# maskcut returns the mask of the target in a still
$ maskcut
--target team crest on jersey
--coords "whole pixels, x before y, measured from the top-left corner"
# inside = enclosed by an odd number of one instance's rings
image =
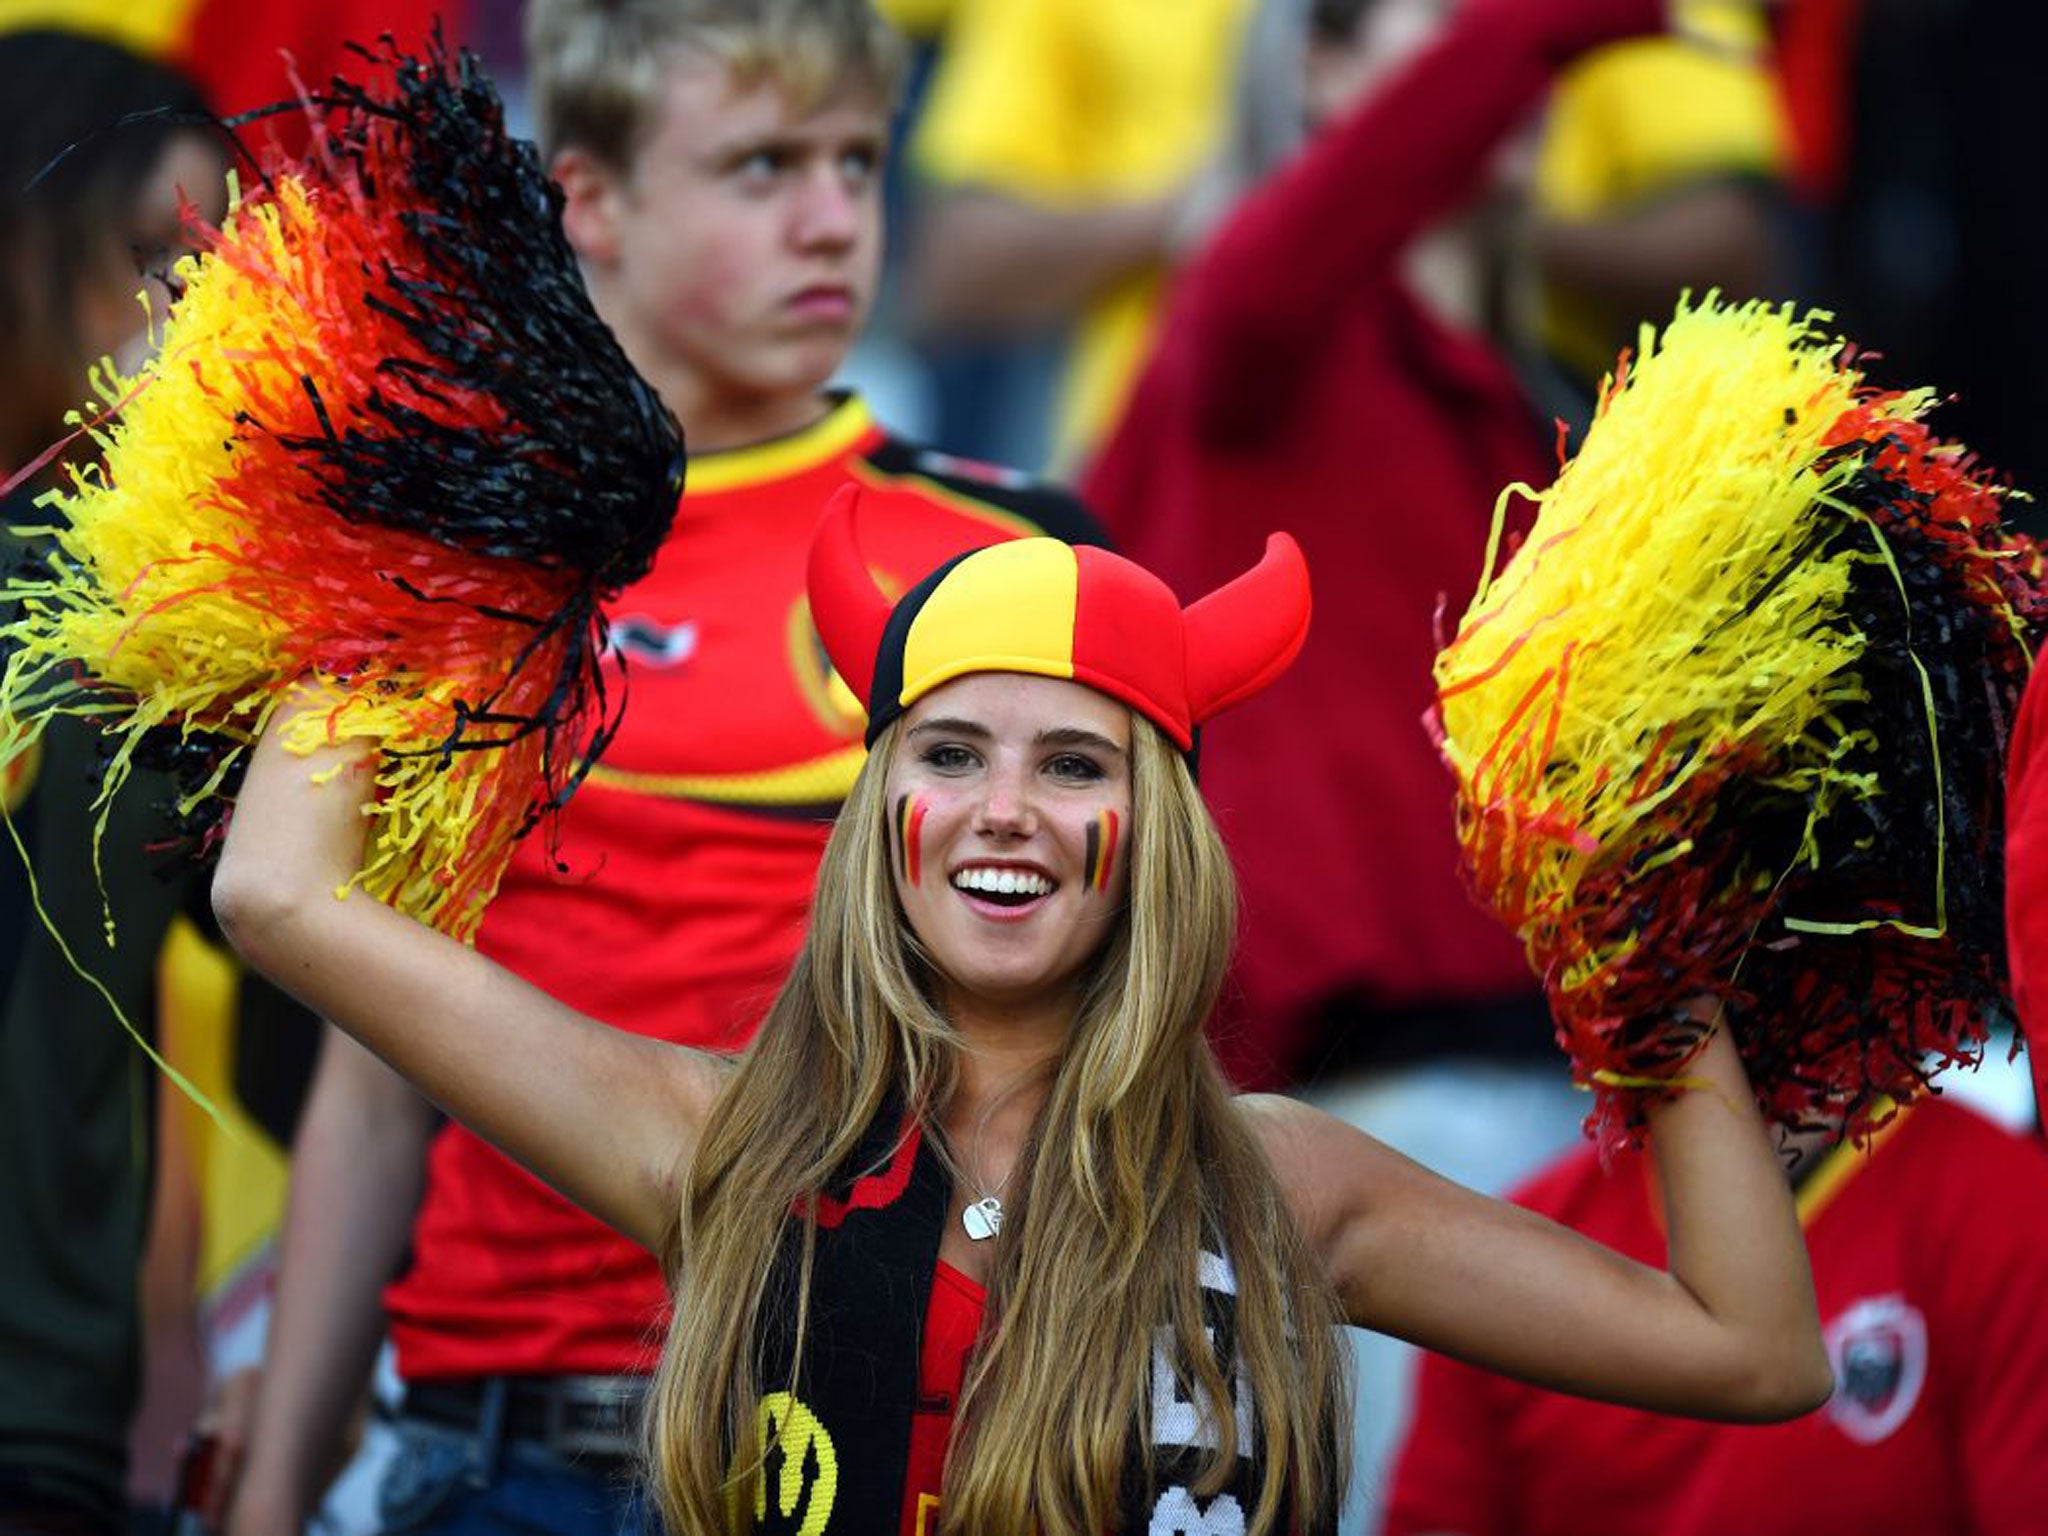
[[[1862,1299],[1837,1316],[1827,1327],[1825,1339],[1837,1386],[1827,1408],[1829,1416],[1848,1438],[1860,1444],[1874,1444],[1894,1433],[1912,1412],[1924,1387],[1929,1349],[1924,1314],[1898,1295]]]
[[[633,663],[660,668],[679,667],[694,655],[698,641],[698,628],[693,620],[669,626],[643,614],[611,618],[610,623],[612,648]]]
[[[866,717],[862,703],[835,670],[811,619],[807,597],[798,597],[785,619],[785,641],[791,674],[807,707],[820,725],[834,735],[852,740],[860,736]]]

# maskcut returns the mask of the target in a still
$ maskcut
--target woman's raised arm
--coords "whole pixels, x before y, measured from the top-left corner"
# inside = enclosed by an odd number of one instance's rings
[[[301,758],[284,748],[275,728],[257,745],[236,805],[214,887],[214,905],[226,935],[248,962],[374,1051],[433,1101],[584,1208],[650,1248],[659,1242],[674,1208],[681,1171],[723,1075],[716,1058],[610,1028],[569,1009],[482,955],[358,892],[335,896],[361,863],[372,774],[371,749],[357,741]]]
[[[1804,1246],[1784,1171],[1773,1153],[1733,1045],[1717,1030],[1686,1075],[1702,1084],[1651,1110],[1651,1135],[1669,1232],[1669,1272],[1642,1266],[1539,1216],[1451,1184],[1329,1116],[1283,1100],[1246,1101],[1305,1234],[1321,1256],[1353,1322],[1545,1387],[1655,1410],[1723,1420],[1764,1421],[1793,1417],[1821,1404],[1832,1388]]]

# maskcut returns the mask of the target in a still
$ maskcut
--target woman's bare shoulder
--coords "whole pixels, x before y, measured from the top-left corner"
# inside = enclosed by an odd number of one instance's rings
[[[1242,1094],[1232,1101],[1247,1127],[1257,1139],[1302,1232],[1313,1241],[1322,1241],[1344,1217],[1358,1181],[1371,1179],[1376,1169],[1402,1161],[1380,1142],[1322,1110],[1283,1094]]]
[[[1277,1093],[1247,1093],[1234,1096],[1232,1104],[1278,1168],[1282,1161],[1315,1155],[1331,1146],[1371,1141],[1367,1136],[1337,1118],[1298,1099]]]

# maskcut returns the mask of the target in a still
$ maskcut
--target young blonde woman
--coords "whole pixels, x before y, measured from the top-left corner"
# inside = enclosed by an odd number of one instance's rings
[[[1277,536],[1258,568],[1183,612],[1159,581],[1109,553],[1028,538],[964,556],[890,604],[871,583],[849,492],[829,511],[811,560],[811,611],[841,674],[870,704],[870,756],[824,856],[808,942],[746,1055],[730,1061],[612,1031],[555,1003],[477,955],[362,897],[334,899],[361,856],[362,748],[307,762],[266,741],[251,764],[215,889],[222,920],[242,952],[543,1178],[664,1257],[678,1298],[649,1426],[651,1476],[671,1531],[1036,1533],[1314,1531],[1334,1522],[1346,1405],[1330,1324],[1350,1320],[1555,1388],[1676,1413],[1761,1421],[1810,1410],[1831,1384],[1791,1201],[1731,1046],[1716,1036],[1651,1123],[1670,1235],[1669,1272],[1642,1267],[1519,1210],[1451,1186],[1346,1126],[1286,1099],[1231,1098],[1202,1037],[1234,931],[1234,882],[1191,775],[1195,728],[1284,669],[1307,629],[1307,574],[1292,542]]]

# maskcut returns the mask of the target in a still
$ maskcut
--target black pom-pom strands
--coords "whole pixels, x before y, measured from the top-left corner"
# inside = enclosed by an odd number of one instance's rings
[[[7,752],[22,750],[53,713],[89,714],[110,737],[105,789],[112,794],[136,762],[170,770],[188,827],[204,847],[215,836],[238,758],[297,679],[311,676],[331,690],[332,710],[294,721],[290,744],[303,750],[331,736],[369,737],[386,747],[363,886],[456,935],[471,934],[518,837],[567,798],[613,730],[624,699],[603,665],[602,599],[645,573],[673,517],[683,463],[679,429],[591,307],[559,222],[559,196],[531,146],[507,136],[497,94],[469,57],[403,57],[387,42],[363,84],[340,79],[304,104],[317,126],[308,155],[265,162],[261,190],[237,201],[219,229],[202,229],[155,359],[134,378],[101,382],[119,414],[92,429],[100,452],[51,497],[38,568],[9,584],[17,613],[0,701],[13,719]]]

